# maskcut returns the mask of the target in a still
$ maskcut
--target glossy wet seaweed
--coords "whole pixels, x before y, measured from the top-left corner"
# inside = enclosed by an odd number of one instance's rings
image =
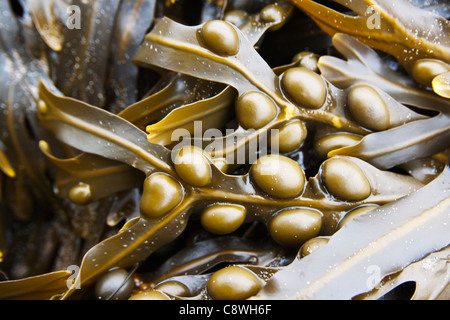
[[[1,192],[0,238],[0,299],[11,299],[374,299],[407,282],[421,281],[413,299],[444,298],[447,284],[440,283],[442,266],[436,263],[436,273],[424,276],[419,267],[435,256],[446,259],[448,240],[449,187],[448,156],[450,122],[448,92],[448,21],[419,0],[417,7],[404,0],[392,7],[385,1],[327,1],[321,5],[313,1],[202,1],[196,17],[183,15],[188,1],[99,1],[79,4],[81,21],[89,22],[90,28],[70,29],[65,25],[65,6],[59,1],[32,2],[20,16],[6,3],[1,4],[1,69],[5,84],[1,86],[0,145]],[[323,41],[316,50],[278,57],[270,41],[284,39],[287,49],[317,44],[317,33]],[[380,28],[368,28],[368,20],[380,17]],[[423,19],[409,21],[408,9]],[[378,278],[369,277],[375,267]],[[275,66],[268,61],[284,61]],[[28,16],[34,24],[23,22]]]

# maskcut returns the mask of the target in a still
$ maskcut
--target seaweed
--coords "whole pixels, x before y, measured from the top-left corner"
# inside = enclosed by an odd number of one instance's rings
[[[413,299],[441,299],[447,296],[449,173],[448,27],[443,2],[433,6],[423,2],[349,1],[215,1],[91,1],[20,2],[22,12],[13,9],[14,2],[1,3],[0,59],[0,127],[0,299],[159,299],[184,300],[239,299],[364,299],[395,298],[394,291],[415,283]],[[274,36],[284,44],[286,57],[270,46]],[[300,53],[290,56],[290,50],[298,46]],[[315,50],[303,51],[309,45]]]

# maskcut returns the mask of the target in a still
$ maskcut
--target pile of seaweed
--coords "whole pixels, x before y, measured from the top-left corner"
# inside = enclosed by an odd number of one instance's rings
[[[449,298],[450,188],[449,155],[450,131],[450,27],[447,1],[336,0],[332,1],[270,0],[96,0],[0,1],[0,299],[167,299],[171,300],[254,299],[377,299],[381,298],[444,299]]]

